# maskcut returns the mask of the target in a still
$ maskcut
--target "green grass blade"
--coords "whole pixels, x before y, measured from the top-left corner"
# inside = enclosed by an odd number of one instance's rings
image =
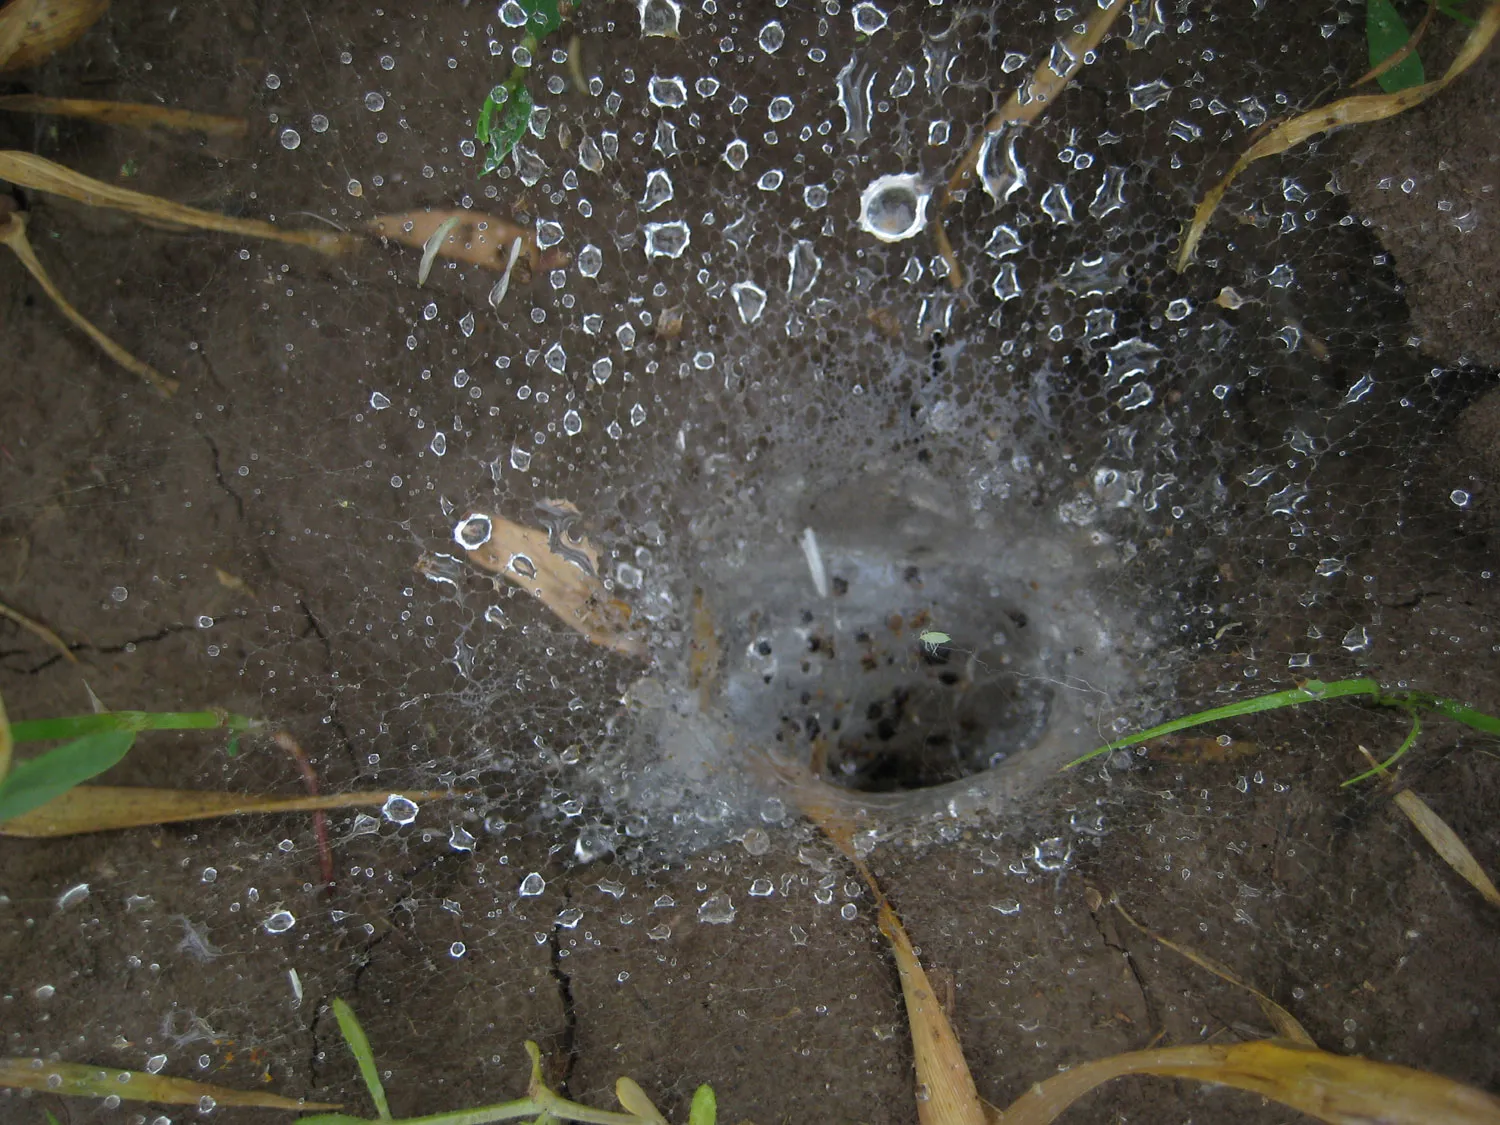
[[[1410,731],[1397,750],[1386,760],[1377,764],[1370,769],[1341,783],[1341,788],[1345,788],[1374,776],[1383,774],[1413,746],[1422,729],[1420,713],[1414,710],[1411,712],[1412,724]]]
[[[716,1125],[716,1098],[713,1090],[709,1085],[705,1084],[699,1086],[695,1092],[690,1107],[689,1125]]]
[[[1422,701],[1421,705],[1436,711],[1445,716],[1487,734],[1500,737],[1500,718],[1481,712],[1447,698],[1432,696]]]
[[[381,1121],[391,1121],[391,1115],[387,1100],[368,1038],[350,1006],[340,998],[334,997],[332,1007],[342,1034],[356,1061]]]
[[[108,730],[84,736],[16,765],[0,785],[0,823],[43,805],[78,785],[104,772],[120,761],[130,749],[136,737],[132,731]]]
[[[1411,34],[1390,0],[1367,0],[1367,13],[1366,30],[1370,68],[1376,67],[1405,46]],[[1405,59],[1376,77],[1384,92],[1393,93],[1425,82],[1425,72],[1418,54],[1413,50]]]
[[[263,724],[260,720],[221,711],[173,712],[111,711],[22,722],[11,725],[12,736],[16,742],[68,739],[106,731],[123,731],[213,729],[221,727],[237,732],[255,729]]]
[[[1093,758],[1168,734],[1225,719],[1309,703],[1356,695],[1381,697],[1381,689],[1374,680],[1361,678],[1333,682],[1309,681],[1301,687],[1283,690],[1202,711],[1157,725],[1132,735],[1107,743],[1065,765],[1063,771],[1069,770]]]

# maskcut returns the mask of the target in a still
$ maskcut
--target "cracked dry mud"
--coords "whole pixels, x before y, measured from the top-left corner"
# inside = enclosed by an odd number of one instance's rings
[[[58,841],[0,841],[0,1021],[5,1053],[137,1067],[161,1053],[170,1074],[366,1106],[326,1002],[346,997],[370,1033],[398,1117],[502,1099],[524,1084],[523,1038],[541,1043],[553,1081],[572,1098],[605,1106],[618,1074],[633,1076],[676,1121],[700,1081],[716,1087],[722,1120],[912,1122],[914,1083],[897,976],[855,875],[806,824],[770,820],[753,848],[730,838],[685,855],[617,854],[579,864],[563,797],[598,797],[538,750],[599,740],[642,668],[558,628],[542,607],[506,599],[507,629],[484,630],[485,579],[453,592],[414,570],[424,553],[455,550],[442,501],[492,504],[519,520],[552,489],[579,502],[595,540],[628,561],[643,543],[675,561],[679,608],[726,537],[683,548],[711,512],[762,494],[771,463],[967,480],[973,464],[1024,452],[983,417],[947,434],[937,384],[1000,385],[1010,338],[1032,351],[1005,391],[1047,477],[1030,494],[1046,513],[1089,491],[1095,456],[1149,461],[1171,443],[1203,455],[1156,512],[1111,533],[1142,545],[1113,581],[1155,623],[1156,647],[1129,655],[1147,686],[1099,718],[1176,714],[1305,675],[1369,674],[1498,708],[1492,461],[1453,447],[1454,419],[1494,381],[1491,370],[1447,368],[1415,347],[1397,273],[1328,182],[1335,156],[1315,151],[1246,178],[1193,275],[1178,281],[1163,268],[1176,224],[1249,133],[1209,106],[1213,98],[1314,99],[1322,66],[1358,67],[1358,26],[1264,22],[1190,3],[1134,52],[1112,41],[1028,141],[1035,253],[1018,275],[1032,294],[1073,245],[1036,208],[1069,143],[1131,168],[1119,272],[1103,294],[1005,302],[985,283],[934,341],[917,310],[947,293],[932,273],[893,290],[908,254],[855,259],[857,187],[879,173],[950,166],[971,136],[1010,49],[1036,59],[1052,39],[1051,15],[993,22],[957,46],[948,91],[880,116],[841,184],[823,280],[841,303],[821,336],[790,337],[785,307],[752,330],[676,265],[609,242],[610,223],[633,225],[658,114],[643,102],[647,74],[713,75],[762,104],[785,89],[839,127],[835,78],[857,44],[846,9],[691,4],[681,41],[642,38],[633,4],[588,13],[579,26],[587,71],[628,96],[620,196],[589,182],[600,213],[590,227],[569,197],[561,219],[611,253],[618,289],[584,289],[566,313],[542,277],[511,293],[513,319],[484,318],[490,276],[441,270],[418,292],[415,254],[376,248],[332,264],[299,251],[163,232],[33,195],[34,237],[67,294],[111,333],[184,382],[171,402],[130,381],[66,326],[12,261],[0,266],[0,598],[61,632],[80,666],[0,621],[0,688],[14,719],[86,710],[85,684],[112,708],[220,707],[275,719],[309,750],[324,790],[447,784],[484,756],[484,805],[424,806],[411,826],[333,816],[337,886],[324,896],[308,819],[264,816]],[[1498,922],[1375,791],[1340,790],[1360,744],[1393,747],[1400,724],[1353,707],[1262,716],[1230,726],[1243,757],[1179,748],[1049,782],[1007,814],[901,832],[870,858],[933,974],[952,985],[953,1015],[983,1097],[1000,1105],[1062,1064],[1133,1048],[1267,1035],[1255,1003],[1089,903],[1115,893],[1145,925],[1223,961],[1292,1010],[1322,1046],[1430,1069],[1496,1090],[1500,979],[1488,964]],[[456,148],[495,71],[486,39],[509,34],[491,12],[454,5],[419,13],[283,6],[169,8],[121,0],[89,38],[14,88],[171,102],[250,117],[241,148],[9,116],[0,140],[107,178],[134,161],[134,186],[207,207],[299,223],[458,202],[506,211],[516,178],[490,202]],[[612,328],[635,293],[658,313],[682,295],[682,340],[641,332],[631,384],[521,375],[532,336],[597,310]],[[1472,739],[1433,723],[1405,774],[1493,872],[1500,863],[1497,762]],[[1104,399],[1101,354],[1046,338],[1047,316],[1078,334],[1088,300],[1186,361],[1161,368],[1154,409],[1177,423],[1121,453],[1119,434],[1143,417]],[[747,209],[766,230],[744,257],[781,300],[788,252],[775,231],[806,218],[800,199],[735,186],[717,155],[735,123],[711,102],[708,144],[668,163],[693,211]],[[229,759],[211,737],[145,738],[110,782],[299,792],[295,766],[266,744]],[[1242,1093],[1130,1078],[1088,1097],[1065,1121],[1283,1122],[1287,1113]],[[601,406],[577,451],[515,471],[511,445],[541,423],[516,388],[526,380]],[[1326,425],[1314,499],[1288,518],[1243,478],[1305,457],[1283,434]],[[0,1121],[188,1121],[197,1113],[0,1095]],[[880,88],[942,38],[951,10],[890,5]],[[1181,334],[1161,313],[1179,295],[1203,314],[1226,284],[1256,296],[1217,336]],[[556,127],[599,128],[601,98],[556,95],[548,159],[563,172]],[[966,261],[981,262],[995,216],[975,202],[949,215]],[[888,323],[834,283],[863,263],[895,311]],[[679,379],[677,365],[710,345],[721,354],[712,381]],[[1127,92],[1161,78],[1174,92],[1160,110],[1136,111]],[[639,400],[654,417],[616,443],[602,432]],[[759,52],[755,30],[775,15],[797,51]],[[1314,543],[1338,542],[1339,572],[1313,580]],[[700,921],[700,905],[723,892],[736,908],[727,925]],[[1369,371],[1379,388],[1354,419],[1341,404]],[[1490,212],[1464,249],[1493,260],[1494,202]],[[843,407],[869,421],[870,445],[828,419]],[[212,1117],[270,1123],[286,1114],[219,1108]],[[485,398],[446,385],[466,362]],[[765,548],[795,553],[798,527],[785,525]],[[297,915],[283,934],[261,925],[274,908]],[[709,452],[674,452],[679,423]],[[484,315],[472,340],[453,325],[470,308]],[[952,118],[952,141],[928,145],[936,117]],[[58,895],[83,882],[90,896],[60,911]],[[1266,284],[1287,261],[1301,289]],[[453,658],[479,636],[475,674]],[[1295,319],[1305,332],[1294,352],[1278,334]],[[453,823],[478,839],[470,851],[450,845]],[[378,86],[389,104],[376,116],[360,101]],[[807,39],[830,60],[806,76]],[[1339,644],[1362,623],[1367,649]],[[1292,205],[1288,176],[1314,193]]]

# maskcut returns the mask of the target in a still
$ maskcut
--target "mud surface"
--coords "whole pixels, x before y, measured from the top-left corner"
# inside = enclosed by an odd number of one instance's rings
[[[912,4],[864,44],[831,5],[683,12],[682,39],[643,38],[633,4],[591,11],[578,26],[584,73],[625,94],[618,117],[559,76],[541,186],[481,179],[461,145],[515,35],[487,10],[117,5],[81,43],[8,90],[160,102],[249,117],[247,138],[212,142],[6,114],[0,143],[193,205],[305,227],[440,204],[559,219],[568,252],[603,247],[600,282],[519,277],[497,316],[485,304],[495,273],[439,266],[419,291],[416,252],[373,244],[335,261],[292,247],[176,232],[25,191],[32,241],[60,288],[107,333],[183,383],[167,401],[96,352],[10,258],[1,266],[0,600],[61,633],[77,663],[0,620],[0,687],[13,720],[109,708],[219,707],[270,718],[305,746],[324,790],[458,788],[469,796],[425,803],[413,823],[330,814],[336,885],[325,890],[309,818],[257,816],[55,841],[0,840],[0,1053],[162,1072],[369,1108],[327,1004],[342,995],[365,1022],[398,1118],[518,1096],[530,1037],[570,1096],[602,1107],[627,1073],[679,1121],[697,1083],[715,1086],[722,1121],[914,1121],[912,1058],[895,971],[855,872],[773,789],[733,808],[617,803],[587,764],[616,747],[646,667],[590,645],[533,602],[476,573],[430,567],[453,548],[452,513],[478,503],[526,520],[544,496],[576,499],[620,595],[650,620],[661,677],[686,661],[692,593],[764,549],[799,553],[800,482],[930,479],[951,490],[974,533],[909,546],[1000,542],[1011,526],[1081,537],[1109,558],[1078,581],[1132,621],[1091,641],[1132,673],[1088,696],[1083,741],[1304,679],[1365,675],[1500,711],[1500,617],[1493,556],[1493,401],[1462,414],[1493,382],[1494,281],[1446,274],[1451,213],[1482,217],[1456,244],[1463,260],[1493,271],[1493,163],[1455,163],[1441,141],[1492,132],[1494,63],[1425,111],[1452,127],[1409,129],[1447,167],[1420,197],[1461,201],[1424,219],[1380,211],[1380,239],[1329,183],[1341,154],[1305,150],[1246,175],[1182,279],[1167,262],[1195,195],[1233,162],[1262,109],[1313,104],[1330,72],[1352,79],[1363,58],[1358,19],[1178,12],[1110,42],[1027,140],[1019,258],[986,256],[1000,214],[978,189],[948,216],[960,256],[983,274],[955,304],[927,239],[887,249],[857,231],[858,188],[881,173],[949,169],[979,130],[990,95],[1025,76],[1059,33],[1050,13],[1009,25]],[[1107,905],[1112,894],[1147,928],[1221,960],[1290,1009],[1325,1049],[1395,1061],[1500,1090],[1496,914],[1424,845],[1379,786],[1339,786],[1405,735],[1404,716],[1345,703],[1245,718],[1053,779],[1002,810],[893,823],[870,861],[942,986],[983,1096],[1000,1106],[1064,1064],[1157,1043],[1233,1042],[1271,1033],[1254,1001],[1132,928]],[[1401,772],[1494,872],[1500,865],[1500,775],[1492,743],[1434,718]],[[161,734],[105,778],[119,784],[301,793],[297,767],[270,742]],[[1285,1122],[1289,1112],[1244,1093],[1132,1078],[1092,1094],[1065,1121]],[[682,261],[643,258],[638,206],[647,167],[668,167],[696,242]],[[196,1107],[120,1107],[0,1091],[4,1122],[199,1120]],[[591,219],[564,187],[558,127],[620,132],[622,160],[586,182]],[[855,146],[834,92],[843,63],[859,50],[879,74],[870,138]],[[769,100],[783,92],[806,102],[739,177],[719,157],[731,137],[762,137]],[[718,76],[718,99],[662,114],[642,90],[651,75]],[[765,320],[749,325],[714,281],[752,277],[772,294]],[[785,292],[799,237],[825,256],[812,305]],[[1125,168],[1126,210],[1088,215],[1104,167]],[[594,381],[583,320],[601,315],[615,375]],[[1052,180],[1072,190],[1073,224],[1043,218]],[[759,225],[748,247],[714,240],[741,213]],[[1461,316],[1481,329],[1471,345],[1437,347],[1443,332]],[[883,93],[910,62],[920,109]],[[661,119],[677,120],[679,157],[651,150]],[[286,1113],[217,1108],[209,1119],[280,1122]],[[783,51],[756,47],[772,15],[786,24]],[[562,373],[537,358],[559,338],[572,352]],[[586,416],[576,443],[558,429],[565,405]],[[779,192],[754,187],[771,162],[790,178]],[[803,204],[812,182],[831,185],[827,212]],[[609,342],[628,319],[640,333],[628,353]],[[1394,157],[1372,153],[1369,172],[1403,176]],[[1143,338],[1157,356],[1119,378]],[[1094,152],[1093,166],[1058,161],[1064,147]]]

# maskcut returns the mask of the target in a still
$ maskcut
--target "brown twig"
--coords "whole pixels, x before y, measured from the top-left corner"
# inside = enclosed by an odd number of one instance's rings
[[[312,815],[314,832],[318,850],[325,895],[331,893],[335,884],[335,877],[327,827],[326,812],[317,809]],[[273,735],[275,743],[292,756],[310,796],[317,796],[319,792],[316,773],[302,748],[289,733],[282,731]]]

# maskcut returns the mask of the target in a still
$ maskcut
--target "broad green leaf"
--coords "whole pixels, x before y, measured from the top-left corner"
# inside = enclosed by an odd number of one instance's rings
[[[104,731],[74,740],[15,766],[0,784],[0,823],[39,807],[117,764],[133,745],[136,735],[127,731]]]
[[[560,27],[562,20],[559,0],[521,0],[521,7],[527,12],[528,20],[526,27],[528,33],[538,41],[542,40]]]
[[[517,83],[496,87],[487,98],[476,126],[476,138],[489,149],[482,171],[487,173],[495,170],[510,154],[528,126],[534,107],[532,96],[524,86]],[[498,95],[504,100],[496,100]]]
[[[376,1108],[380,1121],[391,1121],[391,1114],[370,1043],[351,1007],[340,998],[335,997],[331,1003],[342,1034],[358,1064],[360,1072]]]
[[[1367,0],[1367,36],[1370,66],[1374,68],[1405,46],[1411,34],[1390,0]],[[1412,51],[1406,58],[1378,76],[1377,80],[1384,91],[1390,94],[1425,82],[1424,68],[1416,52]]]
[[[716,1098],[713,1090],[709,1085],[705,1084],[699,1086],[695,1092],[690,1107],[689,1125],[716,1125]]]

